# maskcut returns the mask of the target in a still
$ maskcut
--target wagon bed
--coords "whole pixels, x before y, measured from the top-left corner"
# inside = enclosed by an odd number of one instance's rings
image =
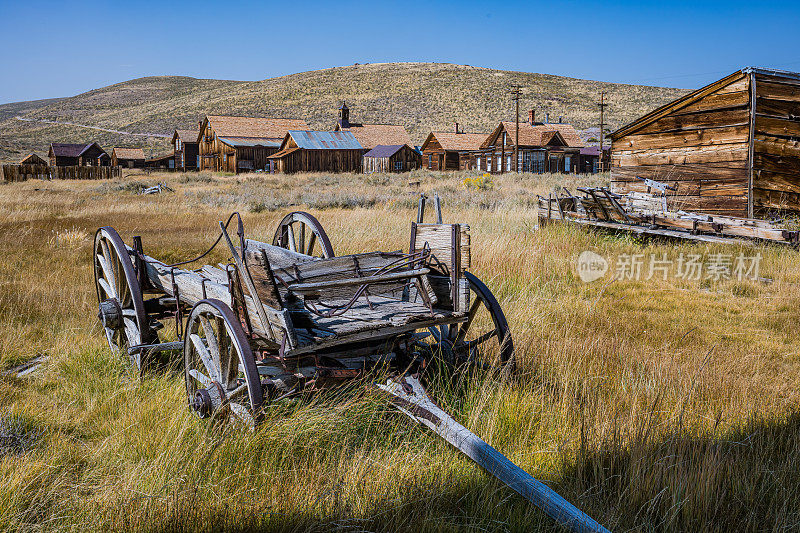
[[[317,220],[306,212],[289,213],[279,225],[271,244],[246,238],[240,217],[234,238],[227,230],[235,216],[220,224],[220,239],[230,250],[231,263],[188,268],[197,259],[170,265],[145,254],[141,239],[136,236],[129,247],[110,226],[99,229],[95,239],[95,272],[101,322],[112,350],[128,355],[140,372],[170,352],[183,351],[188,402],[203,417],[223,410],[257,424],[261,407],[274,397],[327,386],[357,376],[377,365],[412,368],[439,356],[454,364],[513,364],[513,345],[503,311],[489,289],[467,270],[472,260],[468,225],[441,223],[422,223],[423,202],[417,222],[412,222],[408,251],[372,252],[335,257],[326,233]],[[167,321],[175,323],[175,341],[161,340]]]

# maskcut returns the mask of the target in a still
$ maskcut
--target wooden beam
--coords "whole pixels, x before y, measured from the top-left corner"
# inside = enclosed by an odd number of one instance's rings
[[[389,380],[384,384],[378,384],[379,388],[389,394],[390,399],[399,410],[414,420],[430,429],[490,473],[543,511],[561,525],[571,531],[583,533],[597,532],[608,533],[608,530],[558,494],[545,484],[537,480],[479,437],[457,422],[430,399],[418,379],[408,376],[397,380]]]

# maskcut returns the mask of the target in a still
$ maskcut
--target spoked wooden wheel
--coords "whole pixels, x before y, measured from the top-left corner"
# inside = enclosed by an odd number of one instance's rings
[[[436,326],[429,328],[430,337],[429,342],[455,364],[469,363],[482,368],[488,368],[501,366],[513,370],[515,362],[513,341],[505,315],[497,300],[485,284],[469,272],[464,272],[465,277],[469,283],[470,293],[470,306],[466,323]]]
[[[221,301],[208,298],[197,303],[192,310],[188,319],[184,337],[185,380],[189,405],[200,418],[212,417],[224,417],[231,422],[253,428],[257,425],[261,417],[260,409],[263,403],[263,394],[254,356],[244,331],[229,306]]]
[[[94,255],[93,259],[96,288],[99,305],[99,317],[109,344],[113,352],[129,356],[132,364],[137,370],[142,371],[141,349],[129,355],[128,348],[154,341],[154,335],[149,326],[140,288],[129,253],[117,232],[112,227],[102,227],[96,233],[94,243]]]
[[[324,258],[334,257],[334,251],[325,230],[316,218],[308,213],[299,211],[288,214],[280,223],[276,231],[273,241],[273,245],[306,255]]]

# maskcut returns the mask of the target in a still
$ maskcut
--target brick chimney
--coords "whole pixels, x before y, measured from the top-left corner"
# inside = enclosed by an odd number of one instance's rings
[[[548,124],[550,123],[549,118],[549,112],[546,112],[545,115],[545,123]]]
[[[561,124],[562,122],[563,116],[559,116],[559,118],[558,123]]]
[[[454,124],[454,131],[457,135],[459,132],[459,124],[460,123],[456,122]]]
[[[528,114],[529,115],[528,120],[528,121],[531,125],[535,125],[535,111],[534,109],[530,109]]]

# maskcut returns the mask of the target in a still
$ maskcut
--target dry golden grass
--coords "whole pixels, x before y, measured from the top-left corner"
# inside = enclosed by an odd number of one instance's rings
[[[269,241],[278,220],[289,210],[308,209],[323,222],[338,253],[405,248],[417,200],[406,182],[420,180],[422,191],[438,191],[443,197],[446,220],[471,224],[474,273],[486,282],[505,308],[515,340],[521,373],[509,384],[475,375],[431,390],[458,420],[613,531],[790,530],[800,527],[800,496],[799,339],[793,330],[800,307],[800,271],[795,250],[640,242],[556,225],[535,231],[535,195],[567,181],[570,188],[599,182],[603,177],[502,176],[488,192],[463,187],[463,175],[420,172],[410,176],[313,175],[216,177],[204,174],[124,178],[111,182],[31,182],[0,185],[0,360],[4,368],[42,353],[51,359],[30,379],[0,378],[0,432],[30,436],[0,450],[0,530],[336,530],[356,531],[437,530],[549,531],[553,522],[434,436],[414,426],[362,386],[270,407],[265,425],[253,434],[219,433],[193,418],[184,405],[182,376],[176,374],[152,375],[141,381],[109,353],[98,327],[90,258],[92,233],[101,225],[114,225],[126,240],[138,233],[148,254],[167,260],[189,257],[203,250],[215,237],[215,222],[234,210],[242,210],[248,235]],[[762,253],[760,275],[774,282],[653,280],[580,282],[575,272],[575,257],[585,249],[610,257],[625,253]],[[176,192],[139,197],[136,188],[166,180]]]

